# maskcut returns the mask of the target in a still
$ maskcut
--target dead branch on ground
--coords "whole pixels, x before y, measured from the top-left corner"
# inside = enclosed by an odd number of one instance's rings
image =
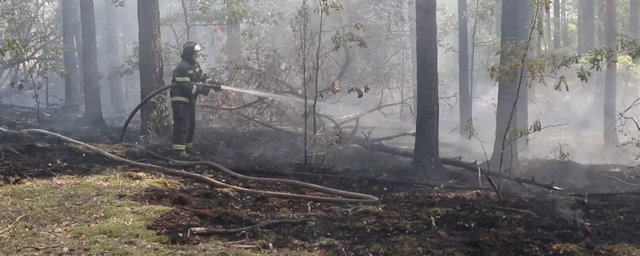
[[[193,227],[189,229],[188,235],[192,234],[195,235],[203,235],[224,234],[232,234],[244,232],[254,229],[259,228],[263,228],[269,226],[284,224],[288,224],[295,225],[300,224],[306,222],[312,221],[314,219],[302,219],[298,220],[270,220],[246,227],[230,229],[220,229],[201,227]]]

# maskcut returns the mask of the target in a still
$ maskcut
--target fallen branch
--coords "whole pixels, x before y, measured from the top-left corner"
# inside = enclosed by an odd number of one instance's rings
[[[245,227],[232,229],[220,229],[201,227],[196,227],[190,228],[188,234],[199,235],[227,234],[231,234],[245,232],[253,229],[282,224],[289,224],[296,225],[301,223],[306,222],[312,221],[312,219],[302,219],[300,220],[270,220],[266,221],[253,225]]]
[[[154,169],[162,173],[174,176],[182,177],[200,181],[209,185],[232,189],[241,192],[277,197],[295,199],[301,199],[320,202],[358,203],[378,203],[381,201],[376,197],[369,195],[333,189],[313,184],[290,180],[278,179],[279,183],[285,181],[291,184],[312,188],[314,188],[318,191],[331,194],[340,193],[338,194],[353,198],[334,198],[274,192],[249,189],[228,184],[205,176],[151,164],[137,162],[117,156],[91,145],[59,134],[44,130],[38,129],[29,129],[18,131],[13,131],[0,127],[0,132],[19,133],[35,133],[42,134],[58,138],[69,143],[73,143],[85,147],[110,159],[126,164],[142,168],[149,168]],[[245,177],[260,181],[271,181],[268,179],[251,177],[240,175],[241,177]],[[216,168],[232,172],[223,166],[216,164]]]
[[[640,191],[630,191],[626,192],[621,192],[601,193],[590,193],[592,194],[586,193],[573,193],[569,194],[570,196],[579,197],[603,197],[614,196],[627,195],[631,195],[640,196]]]
[[[399,156],[408,157],[413,157],[413,150],[407,149],[403,149],[392,147],[379,143],[368,143],[367,139],[357,136],[353,143],[366,149]],[[549,184],[538,182],[533,179],[526,179],[518,177],[509,177],[504,175],[500,175],[489,172],[489,170],[485,168],[480,168],[482,175],[493,176],[513,181],[519,183],[532,185],[549,189],[561,191],[561,188],[552,184]],[[450,158],[440,158],[442,164],[461,168],[472,172],[477,173],[479,165]]]
[[[537,216],[536,214],[530,211],[507,207],[503,207],[492,205],[492,207],[497,209],[504,210],[515,211],[517,212],[529,214],[533,216]]]
[[[25,214],[18,217],[6,228],[2,230],[0,230],[0,235],[1,235],[10,230],[23,218],[27,216],[29,214]]]

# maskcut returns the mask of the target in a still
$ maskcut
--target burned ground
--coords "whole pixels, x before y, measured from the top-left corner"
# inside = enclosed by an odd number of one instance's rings
[[[242,244],[246,250],[221,255],[260,255],[271,250],[288,250],[271,255],[640,255],[640,199],[633,195],[572,196],[568,193],[587,193],[629,191],[637,188],[633,171],[610,172],[611,166],[586,166],[567,161],[549,160],[525,160],[522,176],[555,183],[569,191],[555,192],[509,182],[509,189],[504,189],[500,201],[491,189],[462,189],[463,186],[477,186],[477,176],[470,172],[452,169],[431,174],[430,179],[415,183],[386,181],[405,173],[406,159],[376,153],[373,158],[365,151],[354,147],[327,157],[324,166],[304,167],[287,146],[274,147],[288,136],[266,130],[230,133],[222,129],[200,129],[196,146],[204,158],[219,162],[237,172],[253,176],[290,178],[339,189],[375,195],[381,199],[380,205],[332,204],[246,194],[223,188],[216,188],[189,180],[166,176],[153,171],[122,165],[79,146],[41,135],[1,134],[0,191],[44,180],[54,180],[63,177],[91,177],[105,175],[105,170],[116,170],[118,182],[124,184],[153,178],[153,186],[117,193],[116,200],[167,209],[158,212],[144,227],[157,235],[166,246],[176,250],[211,244],[225,247]],[[161,163],[139,151],[112,144],[117,139],[118,129],[90,132],[79,129],[73,131],[51,125],[43,127],[88,142],[112,153],[142,162]],[[239,180],[207,167],[190,167],[186,171],[202,174],[233,185],[262,190],[319,195],[323,194],[292,186]],[[240,232],[207,236],[188,234],[189,227],[207,227],[223,229],[239,228],[274,219],[310,219],[299,224],[282,224]],[[18,113],[13,109],[2,109],[3,125],[12,129],[39,127],[36,123],[25,118],[29,112]],[[1,239],[10,239],[22,230],[13,227],[15,217],[5,210],[1,224],[13,229],[9,232],[0,231]],[[433,183],[444,183],[455,179],[456,189],[433,187]],[[161,143],[146,148],[161,153],[169,144]],[[59,249],[41,247],[40,253],[50,254]],[[78,253],[85,244],[66,245]],[[3,241],[3,247],[18,246],[18,242]],[[129,136],[126,141],[136,141],[136,136]],[[27,256],[33,251],[20,251]],[[164,251],[157,254],[172,254]]]

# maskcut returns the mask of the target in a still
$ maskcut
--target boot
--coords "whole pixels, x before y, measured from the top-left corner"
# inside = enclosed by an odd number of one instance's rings
[[[190,147],[188,148],[186,148],[185,151],[187,154],[192,155],[199,155],[199,152],[192,149],[194,148]]]
[[[187,161],[191,160],[191,156],[187,153],[185,151],[179,150],[177,150],[173,152],[173,157],[174,159],[183,161]]]

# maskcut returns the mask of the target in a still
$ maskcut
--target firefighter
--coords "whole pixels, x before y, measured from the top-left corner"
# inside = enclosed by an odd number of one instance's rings
[[[184,44],[181,56],[181,61],[173,71],[172,83],[179,85],[170,89],[170,96],[173,115],[173,149],[176,157],[183,159],[190,159],[190,154],[194,153],[192,150],[194,140],[196,113],[195,103],[198,95],[203,95],[207,96],[210,92],[209,88],[198,86],[201,82],[215,86],[214,91],[220,91],[220,84],[203,73],[197,61],[198,54],[202,49],[200,45],[194,42],[188,42]]]

